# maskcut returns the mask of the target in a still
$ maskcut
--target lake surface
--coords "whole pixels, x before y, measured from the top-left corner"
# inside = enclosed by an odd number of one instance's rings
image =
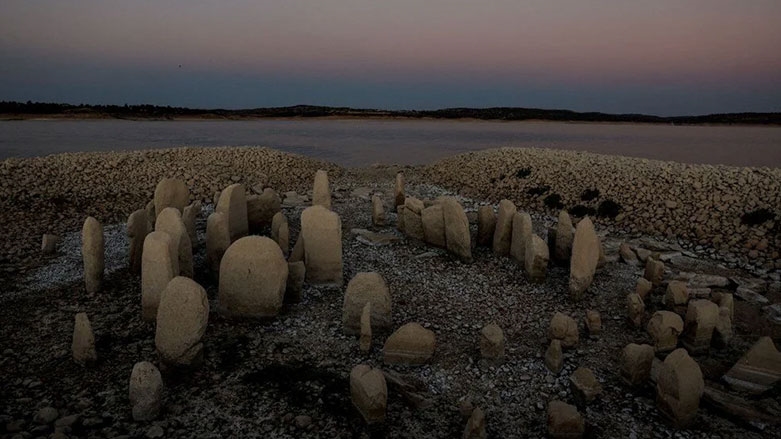
[[[694,163],[781,167],[781,127],[644,125],[640,124],[590,124],[578,123],[422,120],[319,120],[192,121],[134,121],[112,120],[70,121],[47,120],[0,121],[0,158],[40,156],[65,152],[153,149],[180,146],[224,146],[259,145],[327,160],[346,166],[364,166],[377,163],[424,164],[459,153],[497,147],[540,147],[586,151]]]

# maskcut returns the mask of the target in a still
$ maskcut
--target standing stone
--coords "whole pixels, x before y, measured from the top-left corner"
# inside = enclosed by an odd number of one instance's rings
[[[550,322],[548,335],[551,340],[557,339],[561,341],[563,347],[568,348],[576,346],[579,338],[578,328],[574,319],[560,312],[556,312]]]
[[[328,175],[325,170],[318,170],[315,174],[313,192],[313,199],[312,204],[322,206],[327,209],[331,209],[331,194],[329,184]]]
[[[664,263],[658,260],[652,258],[648,258],[646,264],[644,275],[645,279],[649,280],[655,287],[660,284],[663,278],[664,272]]]
[[[492,206],[488,205],[483,205],[478,208],[478,222],[477,245],[485,247],[492,246],[493,238],[496,226],[496,216]]]
[[[135,210],[128,218],[127,223],[127,234],[130,243],[129,252],[129,268],[131,273],[136,274],[141,274],[142,257],[144,240],[151,231],[152,226],[148,221],[147,215],[144,209]]]
[[[585,292],[591,284],[598,264],[600,243],[595,231],[594,226],[589,217],[584,217],[577,225],[572,246],[572,254],[570,264],[570,268],[569,287],[570,295],[573,300],[580,300]]]
[[[82,366],[94,363],[97,359],[95,347],[95,338],[87,314],[83,312],[76,314],[72,342],[72,355],[75,362]]]
[[[720,308],[726,307],[729,311],[730,319],[734,321],[734,298],[732,293],[719,292],[717,293],[713,293],[713,298]]]
[[[686,312],[687,304],[689,300],[689,295],[686,282],[678,281],[669,281],[664,298],[664,303],[669,310],[675,311],[679,314],[683,315]]]
[[[631,325],[635,327],[639,327],[642,325],[642,321],[644,317],[645,309],[645,305],[641,297],[634,293],[630,293],[632,294],[627,295],[627,313],[628,319]]]
[[[396,206],[404,205],[405,199],[406,198],[405,193],[405,186],[404,177],[402,173],[397,173],[395,182],[394,195],[394,202]]]
[[[289,262],[293,262],[304,261],[305,254],[304,245],[303,234],[300,232],[293,247],[290,252],[288,259]]]
[[[482,358],[495,361],[496,362],[503,360],[505,355],[505,341],[502,329],[496,324],[492,323],[483,327],[480,334],[480,349]]]
[[[472,262],[471,245],[471,239],[468,220],[463,208],[459,202],[453,197],[442,197],[441,202],[443,212],[447,250],[457,256],[463,262]]]
[[[651,337],[654,343],[654,348],[657,353],[669,352],[676,348],[678,343],[678,337],[682,332],[684,327],[682,318],[677,314],[669,311],[657,311],[652,316],[647,326],[647,331]]]
[[[191,204],[185,207],[182,213],[182,220],[186,229],[192,245],[194,248],[198,241],[196,227],[196,222],[202,208],[200,200],[196,200]]]
[[[371,197],[372,207],[372,223],[374,227],[382,227],[386,225],[386,220],[383,202],[380,196],[375,194]]]
[[[405,208],[403,204],[396,207],[397,217],[397,230],[401,232],[405,233],[404,220],[404,212]]]
[[[212,273],[219,273],[220,263],[225,252],[231,243],[229,228],[226,215],[219,212],[214,212],[207,218],[206,239],[206,250],[207,264]]]
[[[515,205],[510,201],[505,199],[500,201],[499,205],[496,225],[493,239],[492,248],[494,253],[499,256],[505,256],[509,255],[511,245],[512,233],[512,225],[513,217],[517,210]]]
[[[55,254],[57,246],[60,241],[60,237],[56,235],[50,234],[43,234],[42,239],[41,250],[42,254],[47,255]]]
[[[386,341],[383,351],[385,363],[392,364],[398,363],[416,365],[424,364],[430,360],[433,355],[435,347],[435,334],[431,331],[424,328],[419,324],[414,322],[405,324],[393,333]]]
[[[145,207],[145,211],[147,216],[148,223],[150,224],[150,228],[154,225],[156,218],[154,199],[148,202]]]
[[[679,427],[684,427],[688,425],[694,420],[704,388],[703,377],[699,366],[687,353],[685,349],[677,349],[667,356],[661,366],[657,382],[657,392],[656,403],[662,414],[669,418]]]
[[[485,417],[483,411],[479,407],[475,407],[466,425],[463,435],[463,439],[485,439],[487,436],[486,432]]]
[[[386,283],[380,274],[375,272],[359,273],[349,282],[344,296],[342,321],[344,332],[348,334],[359,334],[361,329],[360,318],[366,303],[372,303],[371,310],[371,326],[380,329],[388,329],[392,325],[390,292]]]
[[[287,257],[289,250],[289,225],[286,216],[281,212],[277,212],[273,217],[271,229],[271,237],[279,246],[282,251],[284,256]]]
[[[654,347],[646,344],[641,345],[630,343],[623,349],[621,363],[620,376],[625,383],[630,386],[637,386],[642,384],[649,379],[654,357]]]
[[[637,278],[635,293],[641,297],[644,301],[648,297],[653,287],[652,283],[643,277]]]
[[[379,369],[373,369],[367,365],[359,364],[353,368],[350,374],[350,385],[351,401],[354,406],[362,416],[367,424],[372,424],[384,421],[386,412],[388,391],[384,375]]]
[[[523,266],[525,266],[525,254],[533,233],[532,228],[532,221],[530,215],[525,212],[516,212],[513,216],[510,254],[517,262]]]
[[[155,419],[158,415],[162,404],[163,390],[163,384],[161,375],[158,369],[151,363],[144,361],[135,364],[131,374],[129,386],[129,398],[131,403],[133,419],[136,421],[150,421]]]
[[[274,215],[281,211],[281,200],[278,194],[271,188],[265,188],[260,195],[253,195],[246,197],[247,205],[248,225],[248,229],[253,232],[258,232],[263,228],[271,225]]]
[[[601,385],[590,368],[580,367],[570,376],[570,386],[573,394],[580,403],[585,404],[594,400],[603,390]]]
[[[599,312],[594,310],[587,310],[586,313],[586,319],[585,317],[586,327],[590,336],[593,337],[597,336],[601,333],[602,327],[601,316]]]
[[[142,316],[144,321],[153,322],[155,321],[162,292],[167,286],[171,279],[177,276],[179,272],[177,247],[171,235],[162,231],[154,231],[147,235],[143,245],[142,268]]]
[[[585,431],[585,424],[582,416],[578,411],[576,407],[558,400],[554,400],[548,404],[547,413],[547,421],[548,437],[555,439],[565,439],[578,438],[582,437]]]
[[[781,379],[781,354],[775,346],[772,338],[765,336],[760,338],[752,347],[723,377],[728,384],[735,389],[753,394],[760,394],[774,387]]]
[[[563,355],[562,351],[561,340],[557,339],[552,339],[550,344],[545,353],[544,360],[545,365],[554,375],[558,375],[561,371],[563,367]]]
[[[288,276],[284,300],[284,303],[301,303],[304,280],[305,280],[306,268],[303,261],[295,261],[293,262],[288,262]]]
[[[228,186],[221,192],[214,212],[225,214],[232,243],[248,234],[248,217],[245,190],[244,185],[236,183]]]
[[[288,264],[285,260],[279,247],[274,241],[266,237],[248,236],[236,241],[228,248],[223,257],[220,266],[218,299],[220,312],[227,317],[236,318],[252,318],[276,316],[283,303],[288,273]]]
[[[359,346],[361,351],[366,352],[370,351],[372,339],[371,314],[371,306],[372,302],[367,302],[363,308],[360,319],[360,339]]]
[[[429,244],[442,248],[446,247],[445,223],[442,205],[436,204],[422,210],[420,215],[424,237],[424,241]]]
[[[685,319],[684,330],[682,340],[683,346],[693,355],[707,353],[710,348],[713,332],[716,326],[719,316],[719,307],[714,303],[709,300],[704,299],[689,301]]]
[[[82,231],[82,250],[85,285],[87,293],[92,294],[96,293],[101,290],[104,272],[104,238],[102,225],[93,217],[88,217],[84,223]]]
[[[341,220],[337,214],[321,206],[311,206],[303,211],[301,215],[301,233],[305,242],[304,249],[304,259],[306,267],[306,281],[312,284],[330,284],[341,285],[343,281],[342,276],[342,237]]]
[[[155,231],[162,231],[168,233],[172,238],[177,249],[177,254],[179,270],[178,275],[193,277],[194,273],[194,265],[192,248],[193,247],[179,211],[173,208],[166,208],[158,214],[155,226]]]
[[[419,199],[412,197],[407,197],[404,204],[403,217],[404,231],[406,235],[412,238],[424,241],[425,237],[424,231],[422,223],[421,213],[424,208],[424,203]]]
[[[170,207],[176,208],[181,213],[188,204],[190,196],[189,190],[185,183],[181,180],[172,178],[164,178],[157,185],[154,194],[154,210],[156,215],[159,215],[165,208]]]
[[[533,234],[528,242],[526,246],[524,261],[526,277],[531,282],[540,283],[544,282],[547,270],[549,259],[549,251],[545,242],[537,235]]]
[[[180,276],[172,279],[162,293],[156,319],[155,346],[162,362],[168,366],[177,367],[186,367],[196,365],[201,362],[203,354],[203,345],[201,341],[207,326],[209,314],[209,304],[206,292],[199,284],[189,278]]]
[[[556,229],[555,250],[553,257],[556,262],[563,263],[568,262],[572,253],[573,239],[574,239],[572,222],[569,214],[565,210],[561,210],[558,216],[558,220]]]
[[[733,334],[731,314],[729,308],[725,306],[721,306],[719,309],[719,314],[713,334],[713,343],[719,347],[725,347],[730,343]]]
[[[622,261],[630,265],[638,265],[639,261],[637,255],[630,245],[626,242],[622,242],[619,247],[619,256]]]

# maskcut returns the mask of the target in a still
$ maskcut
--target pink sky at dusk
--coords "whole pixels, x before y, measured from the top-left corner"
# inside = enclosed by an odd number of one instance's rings
[[[697,93],[727,93],[719,108],[702,108],[701,112],[747,111],[753,101],[757,111],[781,110],[781,2],[762,0],[743,1],[705,0],[636,2],[623,0],[493,1],[432,0],[240,1],[36,1],[4,0],[0,5],[0,56],[7,59],[0,68],[0,99],[27,99],[18,92],[31,89],[30,72],[45,86],[33,100],[57,100],[69,85],[56,72],[70,69],[76,72],[85,65],[106,72],[82,97],[68,97],[87,102],[122,96],[122,69],[173,83],[185,72],[191,75],[183,80],[204,83],[220,78],[272,88],[276,82],[291,80],[327,84],[345,91],[320,104],[382,107],[403,106],[403,102],[390,100],[378,82],[418,91],[422,84],[436,88],[439,82],[478,91],[495,84],[484,105],[558,107],[629,112],[644,110],[642,102],[635,108],[607,108],[599,103],[598,90],[590,98],[574,98],[569,106],[562,95],[545,101],[546,90],[608,89],[619,84],[623,94],[649,87],[684,92],[690,84]],[[298,93],[282,94],[257,90],[257,106],[311,103],[304,92]],[[459,105],[458,99],[439,99],[436,95],[451,96],[444,87],[425,101],[434,107]],[[237,106],[227,96],[224,102],[206,97],[201,105]],[[463,106],[481,106],[478,92],[463,97]],[[671,108],[657,111],[677,115],[691,110]],[[518,90],[501,104],[502,90]],[[155,80],[149,82],[148,96],[154,97]],[[410,103],[421,102],[421,96],[410,96]],[[313,95],[328,98],[324,89]],[[50,63],[48,75],[40,73]]]

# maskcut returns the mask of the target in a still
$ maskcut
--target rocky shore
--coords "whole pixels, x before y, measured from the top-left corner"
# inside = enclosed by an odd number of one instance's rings
[[[439,161],[425,169],[424,175],[428,180],[470,196],[488,199],[495,202],[505,197],[519,205],[553,214],[564,208],[575,216],[596,216],[598,223],[612,232],[663,237],[676,240],[693,250],[703,250],[732,267],[743,267],[766,275],[781,267],[781,168],[746,168],[706,165],[694,165],[553,149],[504,148],[463,154]]]
[[[556,152],[503,150],[456,157],[425,168],[376,167],[350,170],[298,156],[258,148],[184,149],[130,153],[76,154],[3,162],[0,171],[4,223],[8,229],[1,246],[5,285],[0,297],[0,376],[0,433],[5,437],[345,437],[462,437],[469,416],[484,415],[486,437],[543,437],[550,432],[549,408],[558,400],[577,405],[587,437],[696,437],[749,438],[774,437],[781,412],[777,387],[759,396],[738,395],[721,378],[763,336],[781,340],[781,280],[773,253],[779,246],[777,226],[766,222],[750,227],[732,223],[732,232],[765,238],[769,244],[752,259],[736,240],[734,268],[709,241],[653,237],[658,214],[667,226],[685,223],[670,212],[695,212],[682,202],[709,195],[689,195],[674,172],[680,165],[611,157],[638,175],[620,174],[653,209],[644,210],[610,173],[621,167],[602,156],[563,153],[557,172]],[[256,195],[268,186],[280,193],[291,245],[301,236],[301,212],[319,197],[312,188],[317,169],[326,170],[330,179],[330,208],[341,220],[343,287],[304,284],[299,303],[284,303],[276,317],[250,321],[231,319],[218,312],[220,288],[209,269],[206,245],[207,217],[215,211],[216,193],[237,182]],[[201,201],[192,240],[193,280],[204,288],[210,311],[202,339],[203,357],[199,368],[173,373],[162,369],[164,388],[159,416],[147,422],[134,419],[127,385],[135,364],[146,361],[161,365],[154,324],[141,320],[142,278],[128,269],[127,215],[148,205],[160,180],[169,176],[184,180],[193,201]],[[469,235],[478,236],[478,210],[506,197],[531,214],[532,233],[544,238],[556,227],[558,210],[575,203],[596,209],[608,198],[621,205],[614,217],[595,217],[605,257],[580,301],[570,299],[569,267],[551,263],[539,284],[528,281],[522,265],[483,246],[472,246],[468,261],[398,231],[394,187],[398,171],[404,171],[407,195],[429,209],[436,198],[450,194],[464,208]],[[646,327],[656,311],[667,309],[665,290],[677,281],[688,287],[693,300],[735,295],[731,342],[694,357],[704,379],[706,394],[692,423],[683,429],[670,423],[657,408],[656,371],[632,388],[622,379],[622,352],[629,343],[655,344]],[[422,365],[386,364],[382,345],[392,331],[377,330],[367,351],[342,326],[346,282],[363,272],[378,272],[386,282],[392,304],[389,329],[416,322],[437,337],[433,356]],[[714,225],[730,223],[726,216],[765,206],[777,216],[779,170],[695,169],[685,166],[694,181],[710,181],[713,188],[726,185],[727,176],[744,177],[771,195],[743,195],[744,206],[731,198],[727,209],[709,209]],[[389,387],[383,422],[367,426],[351,402],[351,371],[359,363],[383,370]],[[81,229],[88,214],[103,223],[105,275],[99,292],[85,292]],[[549,367],[552,319],[558,312],[575,320],[576,346],[562,351],[558,374]],[[74,315],[89,315],[95,358],[87,367],[73,360]],[[627,295],[636,291],[649,260],[663,262],[641,310],[627,307]],[[503,332],[502,361],[485,360],[485,329],[493,324]],[[41,256],[42,233],[56,233],[63,238],[53,255]],[[375,224],[373,194],[384,204],[385,225]],[[596,380],[587,403],[581,400],[580,385]],[[601,315],[601,330],[597,335],[591,320],[594,309]],[[545,196],[558,193],[560,205],[546,207]],[[579,199],[586,188],[601,192],[586,202]],[[547,192],[531,196],[526,187],[550,186]],[[278,235],[271,226],[255,231],[264,235]],[[728,404],[713,395],[729,394]]]

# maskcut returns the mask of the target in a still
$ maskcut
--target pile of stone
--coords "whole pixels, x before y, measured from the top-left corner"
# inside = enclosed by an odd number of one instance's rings
[[[397,206],[398,216],[397,227],[410,237],[447,250],[464,262],[472,262],[472,246],[468,220],[463,207],[455,197],[441,197],[431,201],[422,201],[414,197],[409,196],[404,199],[404,204]]]

